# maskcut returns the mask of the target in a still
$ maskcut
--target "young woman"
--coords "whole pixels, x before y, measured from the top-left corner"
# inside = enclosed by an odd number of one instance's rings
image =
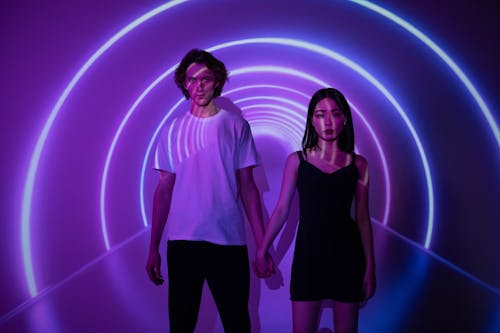
[[[335,332],[357,332],[359,306],[374,295],[375,287],[375,271],[371,222],[368,205],[368,170],[366,158],[354,153],[354,133],[350,108],[343,94],[334,88],[325,88],[316,92],[309,103],[306,127],[302,143],[302,150],[289,155],[286,162],[280,196],[276,207],[272,215],[265,235],[257,254],[256,269],[260,274],[266,276],[273,272],[267,254],[268,250],[287,218],[294,193],[297,189],[299,195],[300,219],[296,239],[290,286],[294,333],[316,332],[320,308],[322,300],[334,300],[334,320]],[[354,198],[355,205],[355,217],[351,217],[351,204]]]

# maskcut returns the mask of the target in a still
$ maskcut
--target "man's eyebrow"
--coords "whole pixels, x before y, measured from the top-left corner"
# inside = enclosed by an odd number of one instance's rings
[[[196,73],[192,75],[186,75],[186,78],[198,78],[198,77],[200,78],[215,77],[215,76],[209,73]]]

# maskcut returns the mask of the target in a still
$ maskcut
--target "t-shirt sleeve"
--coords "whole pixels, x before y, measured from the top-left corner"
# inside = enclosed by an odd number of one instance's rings
[[[154,158],[154,164],[153,169],[157,170],[170,172],[175,174],[175,169],[173,164],[172,155],[171,143],[171,130],[169,130],[169,127],[165,127],[161,132],[157,143]]]
[[[257,152],[253,138],[250,127],[247,121],[244,119],[241,130],[239,142],[238,153],[238,159],[236,165],[238,169],[246,167],[260,164],[260,160]]]

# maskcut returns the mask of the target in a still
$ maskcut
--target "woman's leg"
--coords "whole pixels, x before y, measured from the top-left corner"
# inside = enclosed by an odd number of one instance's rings
[[[335,333],[354,333],[358,332],[358,323],[359,303],[334,302],[334,321]]]
[[[321,301],[292,301],[293,332],[294,333],[312,333],[316,332],[318,323],[318,316],[321,304]]]

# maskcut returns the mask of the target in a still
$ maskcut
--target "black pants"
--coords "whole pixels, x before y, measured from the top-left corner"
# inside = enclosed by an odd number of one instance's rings
[[[223,326],[226,333],[250,333],[250,319],[248,309],[250,278],[247,246],[224,246],[202,241],[169,241],[167,251],[169,294],[170,333],[192,333],[196,326],[204,281],[206,280],[211,292],[220,315]]]

